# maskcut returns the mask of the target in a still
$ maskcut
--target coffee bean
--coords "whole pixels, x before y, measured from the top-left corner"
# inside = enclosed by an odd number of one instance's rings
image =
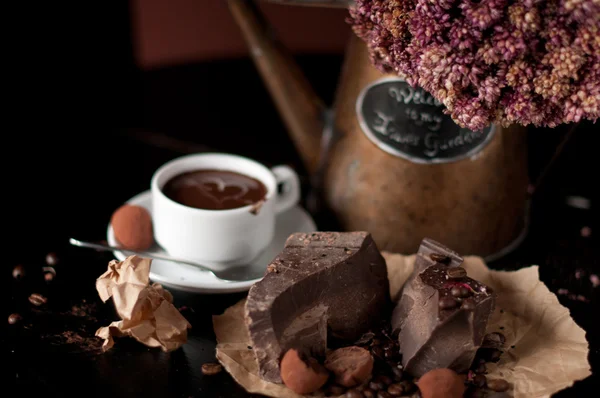
[[[384,350],[389,350],[395,348],[396,346],[393,341],[390,340],[383,344],[382,346]]]
[[[451,297],[447,296],[440,299],[438,304],[440,309],[446,310],[454,308],[458,305],[458,302],[454,299]]]
[[[361,392],[355,389],[350,389],[352,390],[347,391],[345,395],[345,398],[363,398],[364,396]]]
[[[486,335],[484,337],[482,345],[484,347],[496,348],[500,348],[504,346],[506,340],[505,336],[501,333],[497,332],[493,332]]]
[[[392,366],[391,368],[394,376],[394,379],[397,381],[401,381],[404,375],[403,372],[404,371],[396,366]]]
[[[491,380],[487,381],[487,386],[490,390],[498,392],[504,392],[508,390],[510,386],[508,382],[506,380],[502,379],[493,379],[495,380]]]
[[[504,392],[494,392],[494,393],[487,395],[486,398],[510,398],[510,395]]]
[[[461,308],[467,311],[474,311],[476,307],[474,300],[468,299],[462,302]]]
[[[8,322],[11,326],[12,325],[19,323],[22,319],[21,315],[17,314],[18,313],[14,313],[8,316]]]
[[[386,386],[383,382],[379,381],[371,381],[369,384],[369,388],[375,391],[378,391],[386,388]]]
[[[12,274],[13,278],[18,279],[22,279],[25,275],[25,269],[22,265],[19,265],[15,266],[12,272]]]
[[[498,362],[500,359],[503,352],[503,351],[496,349],[492,349],[489,356],[489,361],[492,362]]]
[[[53,281],[54,277],[54,274],[50,272],[46,272],[45,274],[44,272],[44,280],[49,283],[49,282]]]
[[[482,398],[486,397],[486,394],[484,390],[473,386],[470,386],[466,391],[464,395],[464,397],[469,398]]]
[[[364,333],[355,343],[355,345],[361,346],[363,345],[367,345],[372,342],[373,339],[375,335],[371,332],[366,332],[368,333]]]
[[[379,346],[373,346],[371,349],[372,354],[377,357],[382,358],[384,358],[384,349]]]
[[[215,363],[206,363],[201,365],[201,370],[204,375],[210,376],[215,375],[221,372],[222,370],[222,365]]]
[[[478,387],[482,388],[485,387],[486,383],[486,376],[485,376],[481,374],[477,374],[473,379],[473,384]]]
[[[46,304],[48,300],[47,299],[47,298],[42,295],[37,293],[34,293],[30,295],[28,299],[29,299],[30,303],[36,306],[40,306]]]
[[[392,384],[393,380],[389,377],[385,375],[381,375],[377,377],[377,381],[381,382],[387,386],[388,385]]]
[[[465,269],[461,267],[456,267],[454,268],[449,268],[446,272],[449,279],[459,279],[464,277],[468,275]]]
[[[387,390],[390,395],[394,397],[398,397],[402,395],[403,395],[404,391],[402,386],[398,383],[394,384],[391,384],[388,388]]]
[[[387,392],[382,390],[377,393],[377,398],[392,398],[392,395]]]
[[[390,360],[396,357],[397,355],[396,349],[389,349],[391,350],[386,350],[384,351],[384,355],[385,359]]]
[[[450,257],[437,253],[432,253],[429,255],[431,259],[432,260],[436,262],[444,264],[448,264],[450,261]]]
[[[415,389],[415,385],[413,382],[406,380],[400,383],[404,391],[404,393],[410,393]]]
[[[50,266],[54,266],[58,264],[59,262],[59,260],[57,254],[53,252],[51,252],[47,254],[45,259],[47,264]]]
[[[462,286],[460,287],[454,287],[451,292],[453,296],[460,298],[465,298],[470,296],[471,295],[471,291],[467,288]]]
[[[478,374],[483,374],[487,371],[485,363],[480,363],[475,367],[474,372]]]
[[[328,391],[328,396],[332,396],[337,397],[345,393],[346,392],[346,388],[342,387],[343,386],[335,385],[336,384],[329,386]]]
[[[373,390],[369,389],[365,389],[362,393],[365,398],[375,398],[376,396],[375,392]]]

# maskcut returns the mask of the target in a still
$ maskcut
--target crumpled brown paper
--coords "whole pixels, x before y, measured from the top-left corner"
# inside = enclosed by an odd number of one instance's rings
[[[117,312],[121,320],[113,322],[108,326],[97,329],[96,336],[104,338],[103,351],[109,350],[114,344],[113,337],[129,336],[150,347],[160,347],[164,351],[171,351],[176,349],[187,342],[187,329],[191,327],[188,322],[172,304],[173,300],[171,293],[163,289],[161,285],[156,283],[149,285],[150,281],[149,276],[151,259],[134,256],[127,257],[123,262],[114,260],[109,263],[107,271],[96,280],[96,287],[101,299],[105,302],[112,297]]]
[[[489,270],[480,257],[466,257],[463,265],[471,277],[492,287],[498,293],[496,308],[488,327],[488,333],[496,331],[503,333],[506,337],[505,352],[497,364],[487,364],[488,379],[503,378],[513,385],[509,392],[516,398],[536,398],[549,397],[554,393],[572,385],[576,381],[588,377],[591,373],[587,358],[589,350],[584,331],[571,318],[568,309],[562,306],[555,295],[539,280],[538,266],[533,266],[512,272]],[[214,328],[217,338],[217,358],[238,383],[249,392],[282,398],[297,398],[301,396],[288,389],[283,385],[266,382],[258,377],[258,368],[253,352],[249,347],[250,341],[244,321],[244,300],[224,311],[223,315],[213,317]],[[415,257],[383,252],[387,263],[391,297],[397,297],[402,286],[413,270]]]

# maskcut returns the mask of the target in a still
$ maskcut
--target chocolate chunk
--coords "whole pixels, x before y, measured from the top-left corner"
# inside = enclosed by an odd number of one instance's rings
[[[487,324],[495,305],[495,296],[490,288],[466,276],[460,276],[460,280],[448,276],[466,274],[461,266],[463,259],[456,253],[431,239],[424,239],[419,249],[415,263],[415,269],[404,286],[392,317],[393,332],[398,332],[398,338],[403,356],[402,361],[405,371],[415,377],[420,377],[432,369],[441,368],[449,368],[459,373],[467,371],[472,363],[478,348],[481,346]],[[469,290],[469,299],[463,300],[462,305],[451,307],[449,299],[455,301],[451,290],[456,287]],[[448,265],[439,264],[429,257],[432,252],[446,255],[451,259]]]
[[[296,348],[320,358],[325,354],[327,337],[352,343],[378,324],[390,302],[386,264],[370,234],[366,232],[339,233],[335,232],[317,232],[312,234],[296,233],[289,237],[282,252],[272,262],[279,272],[269,272],[250,289],[246,305],[246,320],[254,352],[258,361],[260,377],[271,382],[281,382],[279,363],[282,353],[291,348]]]

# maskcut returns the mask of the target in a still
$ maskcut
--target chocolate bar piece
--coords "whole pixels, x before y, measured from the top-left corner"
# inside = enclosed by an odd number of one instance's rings
[[[413,273],[402,289],[401,296],[392,314],[392,327],[397,333],[401,351],[403,355],[402,363],[406,371],[414,377],[418,377],[435,368],[449,368],[460,373],[468,370],[483,339],[488,321],[495,305],[495,296],[490,288],[466,276],[466,271],[460,266],[464,260],[456,253],[431,239],[424,239],[417,254]]]
[[[281,357],[288,349],[293,348],[317,357],[324,356],[328,337],[353,342],[365,332],[380,322],[390,304],[386,264],[370,234],[366,232],[318,232],[313,234],[297,233],[289,237],[282,252],[272,261],[264,278],[250,289],[246,304],[246,320],[253,349],[258,361],[260,377],[271,382],[281,382],[279,364]]]

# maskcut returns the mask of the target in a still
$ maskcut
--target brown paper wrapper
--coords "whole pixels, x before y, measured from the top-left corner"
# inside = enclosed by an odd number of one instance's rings
[[[498,295],[495,310],[488,326],[488,332],[502,332],[506,338],[505,352],[498,363],[487,364],[487,379],[503,378],[511,384],[509,392],[516,398],[526,398],[549,397],[554,393],[572,385],[576,381],[588,377],[591,373],[587,358],[589,349],[584,330],[579,327],[570,316],[568,309],[562,306],[555,295],[539,280],[538,266],[534,266],[511,272],[489,270],[480,257],[466,257],[463,265],[470,277],[492,287]],[[270,383],[258,378],[258,368],[244,321],[244,300],[226,310],[223,315],[213,317],[213,324],[218,343],[217,348],[217,358],[234,379],[249,392],[271,397],[294,398],[301,397],[281,384]],[[401,288],[413,270],[415,257],[383,252],[387,263],[391,297],[396,299]]]
[[[113,322],[108,326],[98,329],[96,336],[106,339],[102,347],[105,352],[114,345],[114,337],[129,336],[150,347],[159,347],[164,351],[171,351],[176,349],[187,342],[187,329],[192,327],[176,308],[172,304],[173,296],[159,284],[150,284],[149,276],[151,259],[131,256],[121,262],[114,260],[109,263],[107,271],[96,280],[96,287],[101,299],[105,302],[112,297],[115,308],[121,320]]]

